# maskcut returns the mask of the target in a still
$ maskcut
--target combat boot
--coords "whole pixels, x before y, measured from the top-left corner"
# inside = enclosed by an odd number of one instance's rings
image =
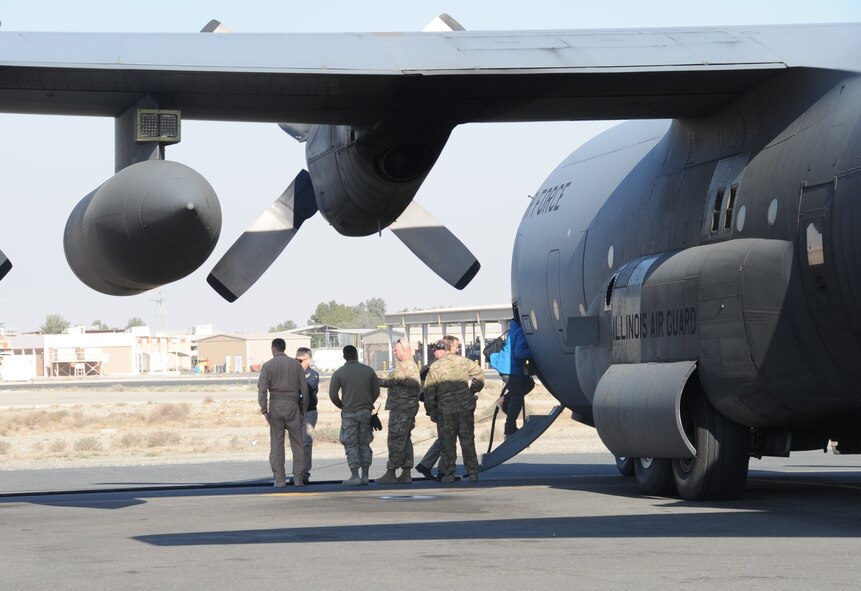
[[[360,484],[363,485],[368,485],[369,483],[369,467],[362,467],[361,470],[362,471],[361,475]]]
[[[382,476],[376,479],[375,482],[379,484],[393,484],[399,481],[396,475],[395,469],[391,468],[392,469],[387,469],[386,473]]]
[[[469,475],[469,482],[478,482],[479,479],[478,472],[471,472]]]
[[[408,484],[412,483],[411,472],[411,468],[403,468],[401,474],[397,477],[396,484]]]
[[[455,482],[459,480],[454,474],[447,474],[443,475],[440,481],[443,483],[450,483]]]
[[[342,485],[347,486],[356,486],[362,484],[361,480],[358,473],[358,469],[351,469],[351,475],[349,479],[342,481]]]

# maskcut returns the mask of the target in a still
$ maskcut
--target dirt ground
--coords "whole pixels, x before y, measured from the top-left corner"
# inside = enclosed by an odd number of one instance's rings
[[[0,393],[0,427],[0,469],[18,469],[222,461],[258,461],[268,457],[268,428],[258,409],[255,386],[202,385],[195,388],[139,388],[124,385],[121,389],[93,391],[93,402],[64,404],[64,392],[35,389],[24,397],[26,404],[21,404],[22,392],[15,391],[16,407],[4,403],[4,391]],[[543,436],[530,446],[530,452],[576,453],[607,451],[595,431],[570,419],[570,413],[564,412]],[[338,442],[340,414],[327,398],[328,381],[323,379],[314,449],[315,459],[343,458],[343,448]],[[500,381],[489,381],[480,395],[476,414],[476,440],[479,453],[486,451],[495,401],[502,387]],[[413,435],[416,453],[419,458],[436,437],[435,427],[421,409]],[[526,398],[527,414],[547,414],[557,403],[539,384]],[[377,434],[372,445],[375,455],[386,457],[385,430]],[[501,413],[496,422],[495,441],[500,441],[503,419]],[[66,392],[68,398],[77,400],[81,398],[79,390]],[[385,428],[388,413],[381,409],[380,415]],[[386,389],[379,401],[384,409]]]

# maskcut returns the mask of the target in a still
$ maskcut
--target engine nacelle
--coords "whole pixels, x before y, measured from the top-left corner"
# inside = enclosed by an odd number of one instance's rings
[[[110,295],[134,295],[179,279],[196,270],[209,256],[217,243],[221,227],[221,209],[216,195],[210,184],[199,174],[187,166],[171,161],[149,160],[128,166],[81,200],[72,212],[67,222],[64,235],[64,249],[68,264],[81,281],[97,291]]]
[[[339,233],[349,236],[364,236],[373,234],[395,221],[410,203],[441,152],[453,127],[418,117],[408,118],[393,117],[373,126],[361,128],[346,126],[315,126],[307,143],[306,157],[317,199],[318,210]]]

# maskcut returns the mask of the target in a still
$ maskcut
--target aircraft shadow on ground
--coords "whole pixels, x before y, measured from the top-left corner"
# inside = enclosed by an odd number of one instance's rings
[[[707,513],[701,511],[660,514],[649,514],[498,519],[470,521],[423,522],[260,529],[252,530],[222,530],[133,536],[136,541],[161,547],[301,543],[473,540],[627,538],[666,538],[798,537],[811,538],[861,537],[861,517],[815,523],[787,520],[785,514],[778,515],[767,511],[740,511],[736,509]]]
[[[510,464],[482,477],[478,484],[462,481],[447,485],[417,479],[412,486],[380,485],[358,488],[343,488],[335,483],[315,483],[302,489],[272,489],[269,480],[237,481],[193,486],[92,490],[70,493],[0,496],[0,504],[25,502],[44,506],[116,510],[136,506],[157,498],[221,496],[291,493],[301,500],[303,491],[337,496],[338,492],[361,492],[370,496],[397,495],[448,494],[473,489],[511,488],[541,486],[574,492],[587,490],[594,494],[623,498],[642,498],[635,479],[620,476],[613,465],[591,464]],[[823,504],[825,494],[831,504],[852,503],[852,510],[842,514],[841,522],[855,523],[845,515],[857,513],[854,509],[861,497],[861,471],[837,471],[783,472],[752,469],[744,500],[711,503],[682,501],[676,498],[666,498],[666,508],[698,508],[711,507],[729,511],[706,515],[669,515],[665,521],[657,516],[566,517],[553,519],[539,528],[537,534],[524,537],[609,537],[638,535],[629,530],[631,520],[657,521],[661,528],[648,527],[646,536],[667,535],[693,536],[736,535],[731,532],[719,533],[737,523],[760,519],[762,515],[782,516],[785,512],[782,503],[806,503],[808,499]],[[196,543],[264,543],[306,541],[433,539],[448,539],[443,533],[450,523],[364,526],[381,533],[350,538],[324,528],[266,530],[258,536],[254,532],[206,532],[179,535],[182,539],[193,540],[194,536],[236,538],[235,542],[200,542]],[[533,520],[470,521],[477,529],[465,535],[462,527],[457,527],[450,539],[489,539],[521,537],[520,529],[533,530]],[[688,519],[709,523],[719,515],[713,527],[687,527]],[[740,535],[770,535],[755,529],[742,528]],[[416,528],[411,537],[403,537],[403,527]],[[857,525],[849,535],[855,537],[854,529],[861,531],[861,515]],[[140,540],[157,544],[158,536]],[[350,526],[335,528],[338,532],[350,532]],[[615,519],[625,525],[616,532]],[[529,470],[529,477],[524,477],[522,470]],[[806,529],[804,535],[817,536]],[[140,483],[143,487],[158,483]]]
[[[41,493],[35,490],[33,494],[15,493],[0,495],[0,505],[6,502],[25,502],[47,506],[104,509],[120,509],[141,504],[150,499],[174,496],[192,496],[260,494],[261,489],[271,492],[271,479],[248,480],[193,484],[183,483],[167,483],[162,481],[112,482],[94,483],[99,487],[80,491]],[[483,475],[479,487],[557,486],[561,480],[575,476],[599,476],[617,474],[614,466],[594,464],[553,463],[549,464],[510,464],[493,469],[492,476]],[[406,494],[425,488],[442,486],[448,489],[473,486],[464,481],[447,485],[417,478],[413,486],[379,485],[358,489],[371,494],[391,492]],[[321,491],[323,486],[335,487],[324,489],[329,492],[357,490],[338,487],[339,481],[315,481],[305,490],[311,492]],[[279,492],[299,492],[291,487]],[[463,470],[459,465],[458,472],[463,474]],[[528,470],[529,478],[523,477]],[[559,488],[577,488],[575,484],[570,487]]]

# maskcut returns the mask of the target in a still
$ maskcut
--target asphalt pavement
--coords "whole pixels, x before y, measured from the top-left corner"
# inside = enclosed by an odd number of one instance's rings
[[[348,488],[324,482],[330,473],[342,478],[343,466],[318,470],[316,482],[302,488],[272,489],[264,461],[164,466],[55,470],[40,476],[19,471],[0,471],[0,514],[2,569],[0,589],[261,589],[265,588],[342,589],[677,589],[857,589],[861,578],[857,558],[861,545],[861,457],[805,452],[786,459],[753,460],[745,499],[730,502],[698,503],[640,495],[634,480],[618,475],[609,454],[523,455],[482,475],[480,482],[447,484],[417,480],[414,484]],[[7,494],[44,485],[54,494]]]

